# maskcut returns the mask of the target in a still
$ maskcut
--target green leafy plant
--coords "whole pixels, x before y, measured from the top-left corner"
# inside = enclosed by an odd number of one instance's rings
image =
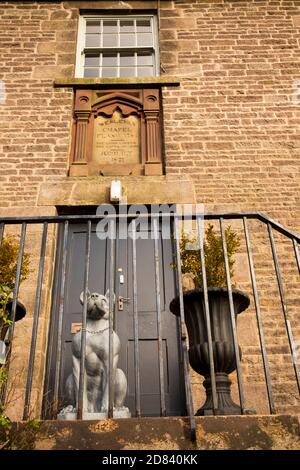
[[[17,267],[19,250],[19,244],[15,237],[11,235],[7,235],[2,241],[0,248],[0,288],[3,289],[3,286],[11,291],[13,291],[15,284],[15,279]],[[25,252],[22,259],[20,282],[24,281],[27,278],[30,271],[29,267],[30,259],[30,255]]]
[[[227,287],[225,266],[224,259],[221,235],[217,233],[212,224],[209,224],[205,232],[204,246],[206,273],[207,283],[208,287]],[[203,286],[200,258],[199,253],[199,249],[189,249],[197,242],[196,237],[190,237],[183,233],[181,239],[180,244],[181,260],[182,264],[181,268],[183,274],[187,273],[191,273],[194,277],[199,287]],[[234,256],[240,246],[240,240],[236,232],[229,226],[225,230],[225,237],[228,255],[229,268],[231,279],[234,277]]]
[[[9,316],[8,304],[12,299],[13,292],[15,287],[15,283],[19,252],[19,244],[16,238],[11,235],[7,235],[2,241],[0,248],[0,339],[4,341],[8,327],[11,325],[12,321]],[[0,403],[0,427],[5,436],[10,430],[11,425],[10,420],[6,415],[6,407],[4,403]],[[29,266],[30,260],[30,255],[24,252],[22,260],[20,279],[20,283],[24,281],[28,276],[30,272]],[[0,399],[3,391],[8,381],[8,364],[0,364]],[[6,358],[8,357],[8,353],[6,353]]]
[[[36,419],[30,419],[21,423],[16,423],[8,422],[4,424],[1,429],[1,418],[0,420],[0,450],[34,450],[35,446],[36,437],[39,432],[41,428],[42,422]],[[48,426],[43,426],[44,434],[46,437],[48,434]]]
[[[4,285],[0,285],[0,340],[2,337],[2,330],[3,330],[5,326],[9,326],[11,324],[11,320],[9,318],[9,312],[7,309],[7,305],[10,300],[10,296],[11,292],[10,288]]]
[[[11,299],[15,285],[15,281],[19,252],[19,244],[15,237],[8,235],[2,241],[0,248],[0,339],[2,328],[9,326],[11,323],[7,309],[7,304]],[[21,284],[28,276],[30,272],[29,266],[30,260],[30,255],[24,252],[22,260],[20,279]]]

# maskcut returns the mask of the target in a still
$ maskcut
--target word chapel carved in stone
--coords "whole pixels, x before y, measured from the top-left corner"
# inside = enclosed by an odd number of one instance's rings
[[[105,176],[122,175],[159,175],[163,174],[161,135],[161,117],[159,89],[150,88],[137,90],[120,90],[104,91],[76,89],[70,172],[71,176],[101,175]]]

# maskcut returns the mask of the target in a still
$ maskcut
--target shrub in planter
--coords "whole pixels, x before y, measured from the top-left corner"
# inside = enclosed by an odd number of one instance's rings
[[[226,276],[221,236],[215,230],[213,225],[209,224],[205,234],[204,245],[203,247],[205,255],[206,277],[208,287],[227,287]],[[189,237],[183,232],[180,242],[181,266],[182,274],[190,274],[194,277],[196,285],[201,288],[203,285],[200,258],[198,249],[189,249],[195,245],[197,241],[195,237]],[[229,267],[231,279],[234,280],[234,256],[240,246],[240,241],[238,236],[235,231],[229,226],[225,230],[225,236],[227,248]]]
[[[226,279],[226,275],[221,236],[215,231],[213,226],[209,225],[205,233],[204,247],[210,319],[218,404],[216,413],[222,415],[241,414],[241,408],[233,402],[230,393],[231,382],[228,375],[236,369],[236,362]],[[194,370],[205,377],[203,384],[206,390],[206,403],[198,410],[197,415],[209,415],[213,413],[209,358],[208,339],[205,316],[205,305],[199,249],[189,249],[189,244],[194,243],[196,239],[190,239],[184,233],[180,243],[182,267],[182,274],[188,273],[195,278],[198,288],[184,292],[184,312],[189,338],[189,358],[191,366]],[[229,269],[232,280],[234,275],[234,256],[240,245],[239,236],[228,226],[225,232],[225,237],[227,246]],[[232,289],[235,318],[249,306],[250,301],[247,295],[236,289]],[[180,315],[179,297],[177,297],[170,303],[170,310],[176,315]]]
[[[5,363],[5,351],[6,349],[4,341],[10,324],[11,324],[12,302],[13,293],[15,285],[15,279],[17,268],[19,245],[15,237],[8,235],[2,241],[0,248],[0,363]],[[24,252],[22,262],[20,279],[20,283],[24,281],[27,278],[30,271],[29,268],[30,255]],[[19,302],[17,302],[15,321],[17,321],[24,317],[26,313],[25,307]]]
[[[8,377],[8,366],[10,351],[8,341],[6,338],[8,329],[12,321],[12,313],[13,293],[15,286],[15,280],[17,268],[19,249],[19,245],[15,237],[9,235],[2,239],[0,246],[0,399],[2,400]],[[30,271],[29,268],[30,255],[24,252],[22,260],[20,283],[28,277]],[[5,414],[5,405],[4,400],[0,404],[0,425],[5,427],[9,425],[9,419]],[[26,313],[25,307],[19,302],[17,302],[16,309],[15,321],[22,319]]]

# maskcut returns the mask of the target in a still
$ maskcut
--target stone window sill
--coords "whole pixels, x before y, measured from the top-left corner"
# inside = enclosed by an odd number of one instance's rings
[[[143,77],[121,78],[100,78],[96,79],[90,78],[58,78],[54,80],[54,86],[57,87],[84,88],[104,88],[109,87],[116,86],[140,88],[172,86],[179,86],[180,82],[178,78],[171,76],[167,76],[155,77]]]

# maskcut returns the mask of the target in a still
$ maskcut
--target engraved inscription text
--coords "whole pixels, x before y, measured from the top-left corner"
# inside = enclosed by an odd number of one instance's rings
[[[119,111],[115,111],[110,119],[109,117],[99,116],[95,119],[94,134],[93,157],[93,161],[102,164],[115,164],[140,163],[140,122],[138,117],[132,114],[124,119]]]

